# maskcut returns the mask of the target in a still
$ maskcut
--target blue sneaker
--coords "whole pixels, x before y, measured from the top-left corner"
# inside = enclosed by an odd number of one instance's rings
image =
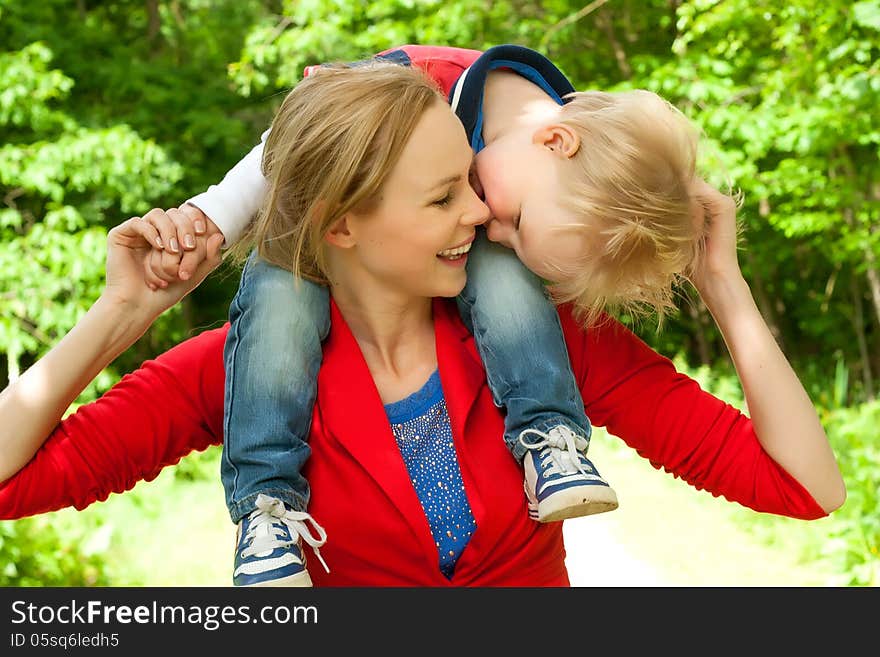
[[[304,540],[314,548],[315,554],[329,573],[327,566],[318,550],[326,541],[326,533],[309,514],[294,511],[279,499],[260,494],[256,501],[256,509],[239,522],[234,566],[233,581],[234,586],[258,586],[311,587],[312,582],[306,567],[305,559],[301,548],[300,539]],[[318,534],[318,539],[312,536],[306,524],[310,521]]]
[[[533,429],[526,429],[519,436],[520,443],[528,450],[523,462],[525,473],[524,489],[527,497],[530,518],[544,523],[616,510],[618,503],[616,493],[600,475],[593,464],[586,456],[588,441],[564,425],[557,425],[546,433]],[[532,442],[525,440],[529,436],[537,436],[538,440]]]

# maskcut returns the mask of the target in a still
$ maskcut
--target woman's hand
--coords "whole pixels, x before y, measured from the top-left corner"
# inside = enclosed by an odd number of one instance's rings
[[[720,290],[731,282],[743,277],[737,260],[737,226],[736,215],[737,205],[733,198],[720,192],[704,181],[698,179],[693,183],[692,194],[699,205],[698,213],[702,215],[695,217],[695,221],[704,224],[705,249],[690,277],[691,281],[705,301],[717,296]]]
[[[193,273],[184,281],[178,276],[169,277],[168,281],[162,280],[163,285],[149,283],[155,277],[154,264],[156,256],[163,257],[156,244],[156,227],[151,223],[149,214],[143,218],[134,217],[113,228],[108,235],[108,247],[106,265],[106,285],[102,297],[115,303],[125,305],[155,317],[175,304],[198,285],[221,262],[220,249],[224,239],[222,234],[218,231],[206,237],[200,236],[194,240],[194,246],[187,252],[191,261],[196,264]]]

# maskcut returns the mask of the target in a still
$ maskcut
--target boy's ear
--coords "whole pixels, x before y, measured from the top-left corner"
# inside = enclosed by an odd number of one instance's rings
[[[571,158],[578,152],[580,145],[580,139],[579,135],[566,125],[560,124],[553,124],[537,129],[533,135],[533,143],[539,144],[559,155],[566,158]]]
[[[349,226],[350,213],[347,213],[332,224],[325,235],[324,240],[330,245],[345,249],[353,247],[356,242],[355,238]]]

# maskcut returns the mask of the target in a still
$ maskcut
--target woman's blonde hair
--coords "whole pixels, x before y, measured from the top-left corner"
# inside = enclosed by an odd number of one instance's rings
[[[698,130],[674,107],[652,92],[639,90],[615,93],[581,92],[569,95],[561,122],[575,131],[581,139],[579,151],[559,168],[564,207],[584,220],[561,229],[583,231],[588,245],[580,261],[559,269],[561,282],[549,286],[556,302],[572,302],[576,317],[587,324],[593,322],[603,310],[614,310],[642,316],[654,310],[660,320],[675,307],[675,286],[691,273],[702,253],[704,227],[690,190],[695,175]]]
[[[233,258],[243,262],[255,245],[262,259],[291,271],[296,275],[320,283],[327,283],[324,237],[334,222],[351,210],[369,211],[424,112],[434,103],[444,101],[435,83],[421,69],[376,61],[355,66],[333,65],[321,67],[303,80],[288,94],[275,116],[263,153],[262,170],[268,184],[266,201],[243,238],[231,249]]]

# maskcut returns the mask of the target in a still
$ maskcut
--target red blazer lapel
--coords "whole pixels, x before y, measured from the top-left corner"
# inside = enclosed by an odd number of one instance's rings
[[[476,396],[487,378],[474,344],[469,333],[459,318],[455,304],[447,300],[437,298],[433,303],[437,360],[454,438],[459,441],[465,437],[465,426]]]
[[[531,531],[539,526],[527,519],[527,510],[521,483],[522,469],[509,453],[503,441],[504,426],[503,413],[495,406],[486,382],[486,373],[472,337],[460,320],[455,304],[447,300],[435,299],[434,310],[438,362],[459,463],[468,499],[477,528],[456,565],[452,585],[468,584],[480,581],[487,569],[493,568],[495,548],[511,531]]]
[[[469,466],[473,459],[469,457],[468,433],[467,429],[469,417],[475,406],[477,396],[485,384],[486,375],[474,342],[460,318],[455,304],[449,300],[436,298],[433,305],[437,355],[440,375],[460,467],[472,514],[478,528],[472,542],[485,531],[488,518],[481,490],[486,483],[480,472],[473,471]],[[467,547],[462,558],[470,553]]]
[[[323,348],[323,362],[318,379],[318,398],[324,430],[356,461],[367,475],[382,489],[389,503],[403,518],[421,547],[430,568],[439,574],[437,550],[428,522],[414,489],[387,419],[382,402],[359,347],[335,303],[331,302],[331,329]],[[470,335],[459,319],[455,304],[447,300],[437,299],[433,303],[436,350],[441,381],[471,509],[478,527],[485,526],[487,518],[477,483],[479,476],[467,467],[466,425],[477,396],[485,381],[485,373]]]
[[[331,329],[323,347],[323,363],[318,378],[318,398],[325,429],[382,489],[391,507],[401,514],[435,568],[437,560],[436,549],[427,520],[409,477],[406,467],[392,432],[380,397],[359,346],[335,303],[331,299]]]

